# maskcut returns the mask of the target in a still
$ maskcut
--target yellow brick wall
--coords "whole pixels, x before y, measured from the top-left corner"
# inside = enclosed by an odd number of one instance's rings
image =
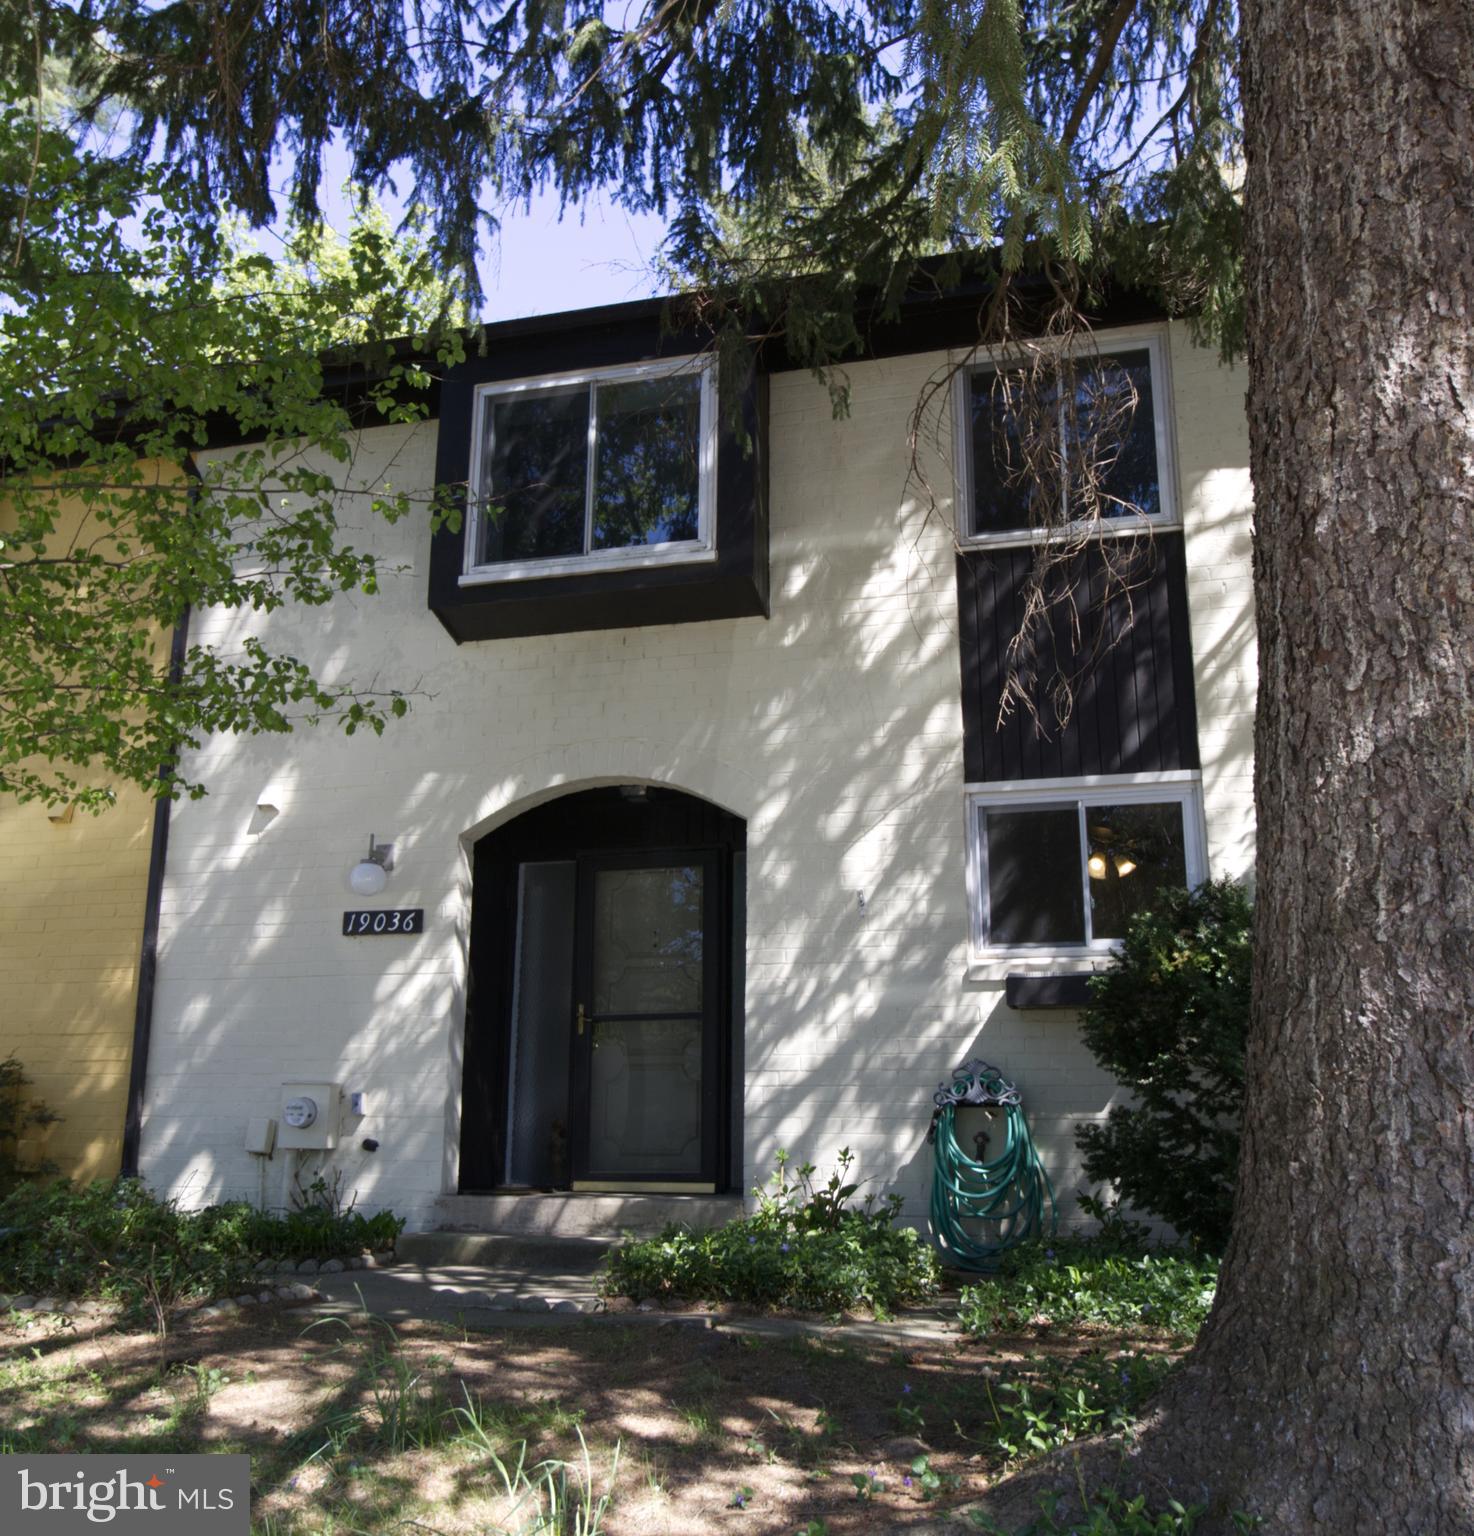
[[[130,1062],[153,817],[153,800],[140,790],[117,785],[117,803],[98,816],[77,809],[68,822],[53,822],[40,802],[20,804],[0,793],[0,1059],[14,1054],[33,1082],[33,1093],[64,1118],[41,1135],[40,1149],[65,1175],[81,1180],[110,1177],[119,1171]],[[77,501],[66,502],[56,538],[63,544],[88,532],[87,514]],[[158,463],[147,466],[163,481],[179,479],[178,470]],[[160,637],[161,660],[167,652],[167,637]]]
[[[65,1175],[84,1180],[116,1175],[120,1163],[154,803],[139,790],[121,789],[117,803],[99,817],[76,811],[70,823],[54,824],[39,803],[17,804],[0,796],[0,1057],[14,1054],[31,1077],[35,1093],[64,1118],[45,1134],[44,1150]]]

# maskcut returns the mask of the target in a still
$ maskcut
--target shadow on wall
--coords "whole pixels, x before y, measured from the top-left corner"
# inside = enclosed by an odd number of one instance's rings
[[[284,1078],[317,1078],[369,1093],[369,1112],[330,1161],[366,1208],[389,1204],[418,1225],[455,1179],[473,840],[545,799],[620,781],[665,785],[711,801],[747,821],[746,1185],[764,1182],[779,1147],[825,1171],[846,1144],[875,1192],[901,1191],[910,1219],[924,1219],[931,1162],[925,1140],[936,1084],[956,1063],[981,1054],[1019,1084],[1046,1163],[1068,1202],[1075,1186],[1074,1123],[1106,1113],[1118,1091],[1085,1053],[1072,1015],[1018,1015],[1003,1006],[1000,983],[967,980],[959,659],[950,514],[911,494],[893,443],[897,398],[915,398],[912,377],[886,394],[856,389],[848,422],[833,423],[822,390],[789,411],[773,459],[772,617],[453,646],[424,608],[425,531],[344,524],[400,562],[376,600],[349,596],[311,614],[274,617],[272,642],[335,673],[419,683],[409,717],[379,737],[346,742],[323,731],[282,740],[211,741],[197,765],[212,797],[180,808],[174,827],[143,1153],[147,1176],[190,1203],[260,1190],[243,1142],[247,1118],[277,1113]],[[425,908],[426,932],[411,939],[343,940],[338,931],[346,907],[387,904]],[[396,868],[382,901],[357,902],[343,882],[370,831],[396,842]],[[855,499],[875,442],[888,444],[870,480],[890,489]],[[236,643],[255,618],[210,615],[216,633]],[[253,835],[258,803],[281,812]]]

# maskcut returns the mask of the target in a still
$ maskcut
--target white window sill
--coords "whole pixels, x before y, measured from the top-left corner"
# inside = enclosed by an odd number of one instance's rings
[[[587,575],[716,561],[717,550],[708,545],[629,552],[621,551],[565,558],[509,562],[504,564],[475,567],[459,576],[459,586],[495,584],[577,575]]]
[[[1181,531],[1181,519],[1165,514],[1152,516],[1132,517],[1078,521],[1055,528],[1035,528],[976,534],[958,533],[958,548],[966,550],[1031,547],[1050,542],[1069,542],[1083,537],[1109,539],[1128,537],[1163,531]]]
[[[981,953],[970,950],[966,971],[967,980],[996,984],[1001,987],[1009,975],[1046,976],[1064,973],[1083,974],[1104,970],[1120,946],[1114,943],[1111,947],[1050,951],[1029,950],[1011,953],[992,951]]]

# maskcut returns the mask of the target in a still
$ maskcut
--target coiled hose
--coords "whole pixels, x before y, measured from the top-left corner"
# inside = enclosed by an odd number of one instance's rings
[[[928,1137],[935,1150],[930,1213],[933,1235],[945,1264],[968,1271],[995,1270],[1003,1253],[1036,1236],[1055,1232],[1057,1217],[1052,1185],[1036,1151],[1017,1088],[986,1062],[975,1060],[958,1067],[934,1095],[935,1109]],[[980,1106],[1002,1119],[1002,1152],[991,1159],[973,1158],[963,1151],[956,1137],[956,1111],[963,1105]]]

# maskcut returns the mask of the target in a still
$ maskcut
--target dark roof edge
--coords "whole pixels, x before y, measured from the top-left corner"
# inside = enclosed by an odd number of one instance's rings
[[[858,352],[836,361],[837,368],[880,358],[975,344],[983,305],[993,291],[994,279],[982,256],[973,260],[974,273],[943,288],[935,280],[944,264],[968,257],[924,258],[894,317],[881,317],[879,295],[862,301],[856,308],[862,346]],[[468,357],[508,344],[577,332],[649,331],[653,340],[671,320],[672,334],[697,340],[697,333],[671,310],[690,295],[679,292],[617,303],[481,323],[460,329]],[[433,353],[414,337],[366,342],[357,356],[346,348],[322,354],[324,393],[341,395],[349,405],[364,401],[368,388],[385,374],[379,366],[366,366],[365,354],[386,349],[395,363],[424,362],[433,375],[438,366]],[[1106,288],[1103,304],[1091,313],[1094,321],[1115,325],[1135,324],[1168,317],[1160,302],[1141,292]],[[762,342],[762,371],[796,370],[808,365],[791,357],[781,337]],[[229,422],[211,422],[208,447],[216,448],[247,441]],[[421,397],[432,419],[439,416],[439,378]],[[1035,287],[1029,281],[1021,290],[1026,299]]]

